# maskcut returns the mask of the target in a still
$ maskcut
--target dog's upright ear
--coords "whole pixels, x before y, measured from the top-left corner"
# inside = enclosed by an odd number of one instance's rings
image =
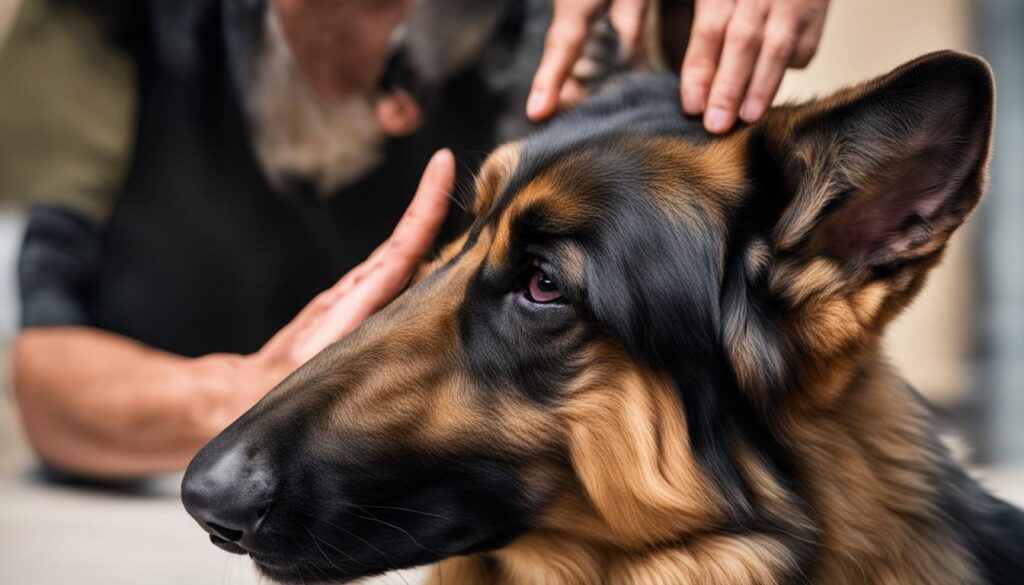
[[[826,256],[841,262],[856,262],[875,268],[891,268],[936,253],[978,202],[984,187],[993,120],[994,88],[990,68],[979,57],[948,51],[923,56],[872,82],[796,110],[792,125],[779,138],[786,175],[797,194],[775,229],[773,241],[779,250],[801,249],[803,253]]]
[[[726,311],[726,339],[740,382],[760,394],[781,384],[792,386],[794,376],[807,378],[807,369],[818,371],[811,385],[822,386],[822,376],[838,376],[830,386],[839,386],[846,371],[841,362],[852,363],[858,349],[870,348],[885,324],[915,296],[930,268],[937,263],[949,237],[978,203],[985,185],[993,121],[994,85],[989,66],[979,58],[953,51],[923,56],[871,82],[807,104],[774,109],[755,130],[759,147],[767,150],[775,193],[761,192],[752,195],[777,202],[758,238],[747,248],[742,268],[748,281],[761,280],[763,295],[785,309],[775,313],[767,303],[757,310]],[[738,300],[732,305],[750,307],[752,303]]]

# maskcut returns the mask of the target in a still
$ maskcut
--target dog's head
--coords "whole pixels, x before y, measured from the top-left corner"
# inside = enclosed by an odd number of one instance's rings
[[[773,422],[795,409],[813,409],[838,398],[856,372],[857,356],[872,350],[883,327],[914,296],[952,233],[978,201],[984,185],[993,113],[993,83],[987,66],[975,57],[942,52],[919,59],[875,81],[808,104],[776,108],[761,122],[720,139],[709,138],[679,113],[677,80],[666,76],[633,76],[522,143],[504,146],[489,157],[477,182],[475,224],[445,250],[415,286],[353,333],[303,366],[205,448],[191,464],[184,485],[185,504],[224,549],[249,553],[265,573],[281,581],[347,579],[483,551],[540,559],[558,547],[632,552],[714,531],[758,530],[781,523],[795,504],[786,499],[793,466]]]

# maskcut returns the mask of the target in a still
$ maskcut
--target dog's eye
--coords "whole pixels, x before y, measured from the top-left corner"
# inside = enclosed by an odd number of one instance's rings
[[[559,290],[557,286],[548,275],[538,268],[531,275],[526,292],[527,298],[532,301],[538,303],[548,303],[556,301],[562,298],[562,294]]]

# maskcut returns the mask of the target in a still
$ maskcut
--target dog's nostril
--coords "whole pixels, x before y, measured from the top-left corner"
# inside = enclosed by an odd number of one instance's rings
[[[220,538],[228,542],[237,542],[243,537],[243,531],[228,528],[212,522],[206,522],[206,526],[216,534],[211,535],[211,540],[214,538]]]
[[[209,534],[210,542],[225,551],[236,554],[246,554],[247,551],[237,543],[229,541],[215,534]]]

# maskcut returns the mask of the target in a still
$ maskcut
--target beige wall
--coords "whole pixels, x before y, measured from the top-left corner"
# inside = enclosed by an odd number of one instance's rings
[[[806,98],[878,75],[907,60],[933,50],[951,48],[968,50],[971,44],[970,0],[833,0],[818,55],[807,70],[789,73],[778,95],[779,101]],[[942,266],[934,272],[924,291],[909,312],[901,317],[888,334],[887,343],[891,356],[912,383],[931,398],[942,403],[954,402],[969,388],[968,323],[972,298],[970,263],[969,226],[956,235]]]
[[[10,26],[13,22],[15,11],[19,4],[19,0],[0,0],[0,44],[2,44],[8,31]]]
[[[19,0],[0,0],[0,45],[2,45],[10,26],[12,23],[15,10],[19,3]]]

